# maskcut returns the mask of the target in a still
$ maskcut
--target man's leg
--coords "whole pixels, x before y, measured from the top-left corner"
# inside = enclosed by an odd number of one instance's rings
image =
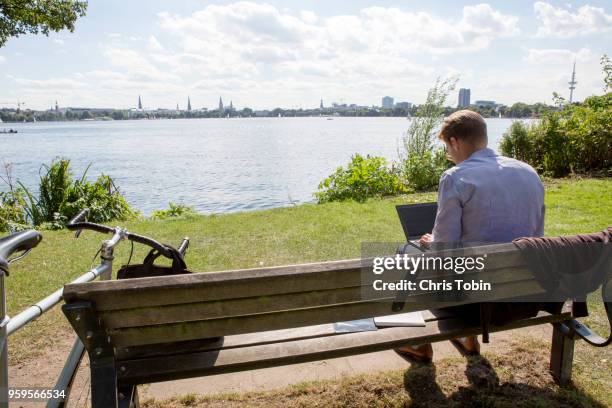
[[[432,361],[433,355],[433,349],[430,343],[417,346],[408,346],[395,349],[395,352],[405,359],[420,362],[428,362]],[[476,355],[480,354],[480,345],[476,336],[470,336],[468,337],[464,337],[451,340],[451,342],[463,356]]]

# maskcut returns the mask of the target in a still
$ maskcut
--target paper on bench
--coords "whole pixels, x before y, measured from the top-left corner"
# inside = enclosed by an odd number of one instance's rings
[[[412,312],[392,315],[377,317],[374,318],[374,322],[377,327],[422,327],[426,326],[425,321],[423,317],[422,312],[418,311],[416,312]]]
[[[335,333],[347,333],[367,331],[372,331],[377,330],[376,326],[373,318],[364,318],[366,319],[361,319],[349,321],[341,322],[334,323],[334,329]]]

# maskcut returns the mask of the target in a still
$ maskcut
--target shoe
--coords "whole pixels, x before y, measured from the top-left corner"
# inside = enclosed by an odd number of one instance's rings
[[[468,337],[464,337],[450,340],[457,350],[464,356],[472,356],[480,354],[480,345],[476,336],[470,336]]]
[[[433,355],[433,349],[430,343],[417,346],[408,346],[395,349],[394,350],[397,354],[405,360],[411,363],[417,362],[422,363],[428,363],[432,361]]]

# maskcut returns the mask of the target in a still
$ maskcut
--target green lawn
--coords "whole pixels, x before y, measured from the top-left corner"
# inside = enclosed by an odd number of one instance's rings
[[[311,204],[279,209],[223,215],[198,216],[160,221],[144,220],[120,223],[131,231],[154,237],[163,242],[178,245],[184,235],[192,238],[187,257],[188,266],[195,271],[208,271],[276,265],[359,257],[361,241],[403,241],[403,234],[393,206],[400,203],[434,201],[435,193],[411,195],[382,200],[372,200],[365,203],[332,203],[321,205]],[[27,258],[13,266],[7,285],[9,315],[13,315],[90,268],[94,256],[104,236],[86,230],[78,240],[69,231],[44,231],[44,240]],[[612,179],[571,179],[547,181],[546,205],[546,235],[592,232],[612,225]],[[40,351],[53,344],[53,337],[67,333],[67,325],[57,307],[54,312],[11,337],[10,354],[13,362],[36,356]],[[131,245],[125,241],[116,252],[117,264],[126,262]],[[604,328],[603,309],[596,306],[589,323]],[[137,261],[143,259],[146,249],[137,244],[133,260]],[[611,382],[610,375],[604,371],[594,388]],[[589,355],[598,356],[606,355],[611,362],[608,350],[588,351]],[[578,362],[577,373],[581,370]]]

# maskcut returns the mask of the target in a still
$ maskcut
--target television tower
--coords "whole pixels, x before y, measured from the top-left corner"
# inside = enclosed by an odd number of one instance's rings
[[[575,76],[575,72],[576,62],[574,61],[572,74],[570,83],[568,81],[570,93],[569,99],[569,103],[571,104],[573,100],[573,93],[576,87],[577,81],[576,83]]]

